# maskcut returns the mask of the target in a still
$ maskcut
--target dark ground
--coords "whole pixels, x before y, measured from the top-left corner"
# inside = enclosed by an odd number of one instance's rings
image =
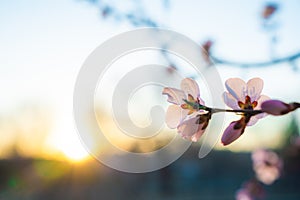
[[[104,166],[93,160],[83,164],[74,164],[64,162],[30,159],[22,159],[18,158],[0,161],[0,200],[17,199],[27,200],[44,199],[84,200],[89,199],[137,199],[141,200],[154,199],[181,199],[228,200],[234,199],[235,192],[241,187],[242,183],[253,176],[251,156],[249,153],[236,153],[220,151],[211,152],[206,158],[199,160],[197,156],[198,152],[198,148],[190,148],[181,158],[168,167],[158,171],[144,174],[131,174],[115,171]],[[300,200],[300,159],[299,154],[288,155],[284,157],[285,165],[283,177],[270,186],[264,186],[269,200],[285,199],[290,200]]]

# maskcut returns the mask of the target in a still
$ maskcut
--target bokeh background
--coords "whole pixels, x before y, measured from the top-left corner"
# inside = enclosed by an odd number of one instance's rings
[[[140,27],[158,27],[170,29],[186,35],[204,47],[206,52],[199,48],[199,55],[206,59],[208,68],[214,65],[218,70],[223,81],[231,77],[239,77],[245,80],[258,76],[264,80],[264,88],[263,93],[273,98],[289,102],[300,100],[300,24],[300,2],[296,0],[272,1],[249,0],[245,1],[231,0],[225,2],[215,1],[197,1],[161,0],[147,1],[127,0],[123,1],[83,0],[28,1],[15,0],[11,1],[0,1],[0,178],[0,199],[205,199],[247,199],[246,195],[242,198],[237,196],[241,188],[259,199],[300,199],[300,148],[299,131],[300,111],[282,117],[267,117],[253,127],[248,128],[243,136],[231,145],[224,147],[218,142],[214,150],[204,159],[197,158],[200,143],[193,144],[183,156],[171,165],[158,171],[144,174],[129,174],[113,170],[98,162],[89,155],[81,143],[73,122],[72,107],[72,98],[75,81],[81,66],[90,53],[100,44],[115,35]],[[150,141],[137,141],[122,136],[114,126],[110,111],[106,106],[105,94],[98,94],[97,114],[108,124],[107,133],[119,147],[136,152],[148,152],[164,146],[168,138],[176,135],[176,130],[166,130],[166,135]],[[172,57],[161,53],[160,56],[151,54],[151,57],[135,55],[124,61],[122,70],[117,66],[107,77],[107,84],[117,82],[120,75],[130,69],[133,59],[135,63],[150,62],[153,58],[169,67],[166,78],[176,70],[184,76],[196,78],[205,99],[205,85],[201,85],[201,78],[189,67]],[[149,124],[149,112],[139,109],[156,103],[167,107],[165,99],[157,89],[149,88],[137,94],[135,99],[129,104],[133,118],[137,124]],[[258,149],[269,149],[258,156],[267,167],[261,171],[256,167]],[[225,125],[238,117],[230,114],[225,121]],[[269,151],[276,152],[276,163]],[[262,174],[267,174],[268,178],[262,178]],[[114,154],[106,150],[108,155]],[[146,103],[143,99],[150,99]]]

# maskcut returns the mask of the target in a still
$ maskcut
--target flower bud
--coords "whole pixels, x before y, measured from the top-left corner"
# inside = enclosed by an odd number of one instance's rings
[[[268,19],[275,13],[278,8],[278,5],[274,4],[268,4],[270,5],[266,5],[263,11],[262,16],[264,19]]]
[[[283,115],[289,113],[291,110],[292,112],[291,106],[292,105],[290,105],[278,100],[269,100],[262,103],[261,108],[262,111],[272,115]]]
[[[224,146],[228,145],[240,137],[243,133],[245,129],[246,125],[245,119],[244,117],[240,119],[241,120],[231,122],[229,126],[226,128],[222,136],[221,140]]]

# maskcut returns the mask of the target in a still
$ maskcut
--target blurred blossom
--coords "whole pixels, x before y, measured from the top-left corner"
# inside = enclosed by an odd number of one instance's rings
[[[102,11],[102,17],[104,17],[104,18],[111,14],[112,12],[112,8],[108,6],[107,6],[103,8]]]
[[[169,73],[171,74],[178,69],[177,68],[175,65],[171,64],[167,67],[168,74]]]
[[[235,199],[236,197],[236,200],[254,200],[246,189],[241,189],[237,191]]]
[[[269,185],[271,184],[280,177],[281,171],[283,166],[283,162],[275,152],[267,150],[261,149],[253,152],[252,155],[253,164],[253,168],[256,174],[257,179],[264,183],[265,184]]]
[[[202,49],[201,50],[203,51],[201,51],[203,59],[204,59],[207,64],[211,64],[211,60],[210,58],[211,52],[211,48],[213,44],[214,43],[210,40],[205,41],[202,45]]]
[[[248,200],[263,199],[265,196],[265,192],[262,186],[257,180],[253,179],[254,180],[250,180],[243,184],[242,188],[237,191],[235,198],[237,200]]]
[[[278,5],[274,3],[269,3],[271,4],[266,5],[262,13],[262,17],[265,19],[269,19],[277,10],[278,9]]]
[[[165,87],[162,93],[163,94],[168,96],[167,101],[173,104],[168,107],[166,114],[166,123],[168,127],[173,129],[177,127],[178,133],[184,138],[196,142],[203,134],[207,126],[210,119],[210,114],[203,110],[200,110],[187,103],[188,102],[193,104],[197,104],[204,105],[204,101],[200,97],[200,92],[198,84],[194,80],[189,78],[184,78],[181,83],[181,90],[174,88]]]

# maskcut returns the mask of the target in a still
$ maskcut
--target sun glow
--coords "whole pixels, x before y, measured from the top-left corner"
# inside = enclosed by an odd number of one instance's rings
[[[62,152],[67,159],[73,162],[78,162],[85,161],[89,156],[89,155],[85,148],[84,148],[79,140],[80,139],[76,137],[76,135],[72,137],[69,135],[63,140],[59,143],[57,144],[57,148]]]
[[[78,162],[86,160],[89,156],[85,149],[82,148],[84,147],[76,146],[77,147],[73,146],[69,146],[71,147],[68,147],[61,149],[64,154],[69,160],[74,162]]]
[[[89,156],[88,152],[86,151],[80,142],[78,138],[75,137],[73,138],[68,137],[68,140],[66,140],[63,142],[59,144],[58,148],[64,155],[67,159],[73,162],[78,162],[85,161]]]
[[[51,145],[51,146],[57,150],[61,153],[62,153],[63,157],[70,161],[75,162],[79,162],[87,160],[90,156],[89,154],[80,141],[79,137],[76,133],[76,131],[72,128],[72,124],[68,124],[71,126],[67,126],[67,123],[64,125],[56,128],[58,129],[52,133],[48,141]]]

